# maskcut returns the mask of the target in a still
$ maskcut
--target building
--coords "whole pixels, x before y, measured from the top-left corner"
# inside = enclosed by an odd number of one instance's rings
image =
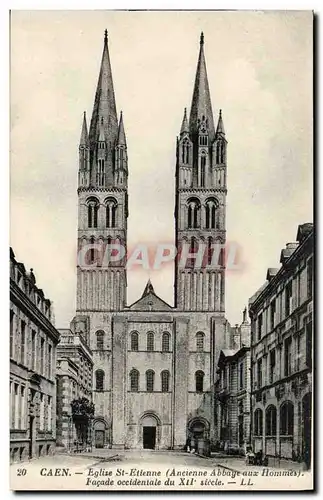
[[[43,291],[36,286],[36,280],[32,268],[28,274],[23,264],[16,261],[14,253],[10,248],[10,458],[12,462],[53,453],[55,449],[56,431],[56,389],[55,378],[56,356],[56,348],[60,335],[52,323],[52,306],[50,300],[45,298]]]
[[[218,448],[227,452],[245,454],[247,443],[250,443],[250,399],[251,395],[250,378],[250,324],[247,318],[247,308],[243,313],[243,320],[240,326],[236,325],[232,330],[232,349],[221,349],[217,367],[218,379],[215,385],[215,415],[216,427],[218,434]]]
[[[252,338],[251,354],[252,364],[252,406],[253,418],[252,431],[253,445],[256,451],[261,450],[269,456],[282,457],[297,460],[304,460],[309,466],[311,455],[312,361],[313,303],[313,225],[309,223],[298,226],[297,243],[288,243],[281,252],[280,259],[281,267],[278,269],[268,268],[266,284],[249,300],[249,312],[251,320]]]
[[[56,434],[57,446],[62,446],[68,449],[73,449],[77,437],[75,427],[73,423],[71,409],[71,401],[84,397],[92,401],[92,390],[93,368],[92,354],[81,332],[77,333],[69,329],[59,329],[60,336],[60,342],[57,349],[57,371],[56,375],[57,385],[57,430]],[[74,323],[70,326],[74,329]]]
[[[177,154],[174,160],[174,172],[176,181],[175,220],[175,237],[176,247],[182,257],[175,264],[174,305],[168,304],[157,295],[150,280],[138,301],[130,305],[126,302],[127,279],[126,258],[110,258],[107,266],[101,254],[112,248],[127,248],[128,194],[128,176],[131,171],[131,162],[128,154],[123,114],[118,120],[108,46],[107,32],[104,38],[103,54],[89,131],[84,113],[79,152],[77,303],[76,321],[84,324],[86,338],[93,353],[94,369],[93,401],[95,405],[94,445],[115,447],[171,449],[184,447],[189,435],[214,440],[213,405],[214,367],[221,348],[225,345],[228,326],[225,316],[225,260],[222,252],[218,260],[214,255],[214,246],[223,247],[226,237],[225,217],[227,188],[226,181],[226,159],[227,143],[221,110],[215,127],[208,82],[204,51],[204,35],[201,35],[197,68],[190,114],[185,110],[177,144]]]

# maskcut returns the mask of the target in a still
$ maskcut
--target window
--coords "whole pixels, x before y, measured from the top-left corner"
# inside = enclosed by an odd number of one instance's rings
[[[146,371],[146,391],[149,392],[153,392],[154,390],[154,375],[155,375],[154,371],[150,370]]]
[[[52,372],[52,347],[49,343],[48,348],[48,378],[51,378]]]
[[[134,351],[138,351],[139,349],[139,337],[137,332],[132,332],[131,335],[131,350]]]
[[[40,373],[43,374],[44,368],[44,340],[45,339],[41,338],[40,353]]]
[[[310,258],[307,263],[307,296],[310,300],[312,298],[313,286],[313,260],[314,259]]]
[[[25,387],[21,386],[21,402],[20,400],[21,406],[21,421],[20,428],[22,429],[26,429],[26,410],[25,391]]]
[[[206,224],[206,228],[209,229],[215,229],[216,227],[217,218],[216,216],[216,212],[218,208],[218,202],[214,199],[209,199],[211,200],[207,200],[205,207]]]
[[[239,366],[239,388],[241,391],[244,387],[244,364],[242,361]]]
[[[205,337],[203,332],[198,332],[196,335],[196,351],[199,352],[203,352],[204,350],[204,337]]]
[[[266,436],[276,436],[277,428],[277,411],[275,406],[271,405],[266,410],[266,426],[265,433],[266,431]]]
[[[52,430],[52,400],[51,396],[48,396],[48,403],[47,420],[47,430],[50,431]]]
[[[31,347],[31,368],[32,370],[36,370],[36,331],[34,330],[32,330]]]
[[[117,204],[116,200],[112,199],[108,200],[107,199],[106,210],[106,227],[109,228],[115,228],[116,226],[116,220]]]
[[[104,332],[102,331],[97,331],[96,334],[96,349],[99,350],[103,350],[104,348]]]
[[[292,281],[291,281],[286,285],[285,292],[285,317],[287,317],[290,315],[291,309],[290,304],[291,306],[292,290]]]
[[[14,355],[14,341],[15,343],[14,336],[14,319],[15,315],[13,311],[11,309],[10,312],[10,357],[13,357]]]
[[[200,185],[201,187],[205,187],[206,166],[206,157],[204,152],[201,157],[200,164],[201,168],[200,173]]]
[[[199,223],[200,209],[200,204],[198,199],[190,199],[187,206],[188,208],[188,228],[198,228]]]
[[[257,436],[262,436],[263,434],[263,414],[262,410],[258,408],[258,409],[255,410],[254,415],[254,435]]]
[[[165,370],[161,372],[161,388],[162,392],[168,392],[169,390],[169,378],[170,376],[169,371]]]
[[[133,392],[138,392],[139,388],[139,374],[138,370],[134,369],[132,369],[130,373],[130,390]]]
[[[257,374],[258,388],[262,387],[262,359],[259,359],[257,363]]]
[[[275,349],[274,349],[270,351],[269,362],[270,366],[269,367],[269,383],[272,384],[275,380],[275,375],[274,377],[276,365],[276,353]]]
[[[282,404],[280,408],[280,435],[287,436],[293,436],[294,420],[294,408],[292,403],[287,401]]]
[[[292,372],[292,337],[290,337],[285,340],[284,345],[284,376],[289,376]]]
[[[259,341],[261,339],[262,335],[263,317],[262,313],[258,315],[257,327],[258,335],[257,340]]]
[[[97,183],[99,187],[103,187],[105,183],[105,179],[104,166],[105,162],[104,159],[100,158],[98,161],[98,168],[97,179]],[[104,144],[102,141],[102,145]]]
[[[24,364],[25,362],[25,344],[26,340],[25,336],[26,334],[25,329],[26,331],[26,325],[25,321],[21,320],[21,363]]]
[[[221,141],[219,141],[216,146],[216,164],[223,164],[225,160],[225,150],[224,143]]]
[[[39,424],[39,428],[42,432],[44,430],[44,426],[45,408],[45,403],[44,396],[42,393],[40,396],[40,409]]]
[[[196,392],[201,393],[203,392],[204,380],[204,372],[202,371],[197,371],[195,374],[195,380]]]
[[[312,368],[312,321],[310,321],[310,322],[306,324],[306,363],[307,367]]]
[[[188,164],[189,162],[189,143],[186,139],[184,142],[183,140],[182,151],[182,163],[184,164]]]
[[[169,352],[170,348],[170,334],[168,332],[164,332],[162,336],[162,352]]]
[[[147,351],[154,351],[154,333],[152,332],[148,332],[147,335]]]
[[[88,203],[88,227],[91,228],[97,228],[98,220],[98,211],[99,207],[98,203],[96,199],[90,199]]]
[[[96,390],[99,391],[103,391],[104,389],[104,378],[105,376],[104,371],[99,369],[95,372],[96,386]]]
[[[275,300],[273,300],[270,305],[270,330],[273,330],[275,325],[275,320],[276,304]]]
[[[299,333],[295,338],[296,348],[295,365],[295,370],[299,372],[300,366],[301,351],[300,353],[301,346],[301,341]]]

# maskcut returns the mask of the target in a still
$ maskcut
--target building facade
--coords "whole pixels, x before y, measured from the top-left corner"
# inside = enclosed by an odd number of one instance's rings
[[[56,432],[56,389],[55,378],[56,356],[56,348],[60,335],[52,323],[52,306],[50,301],[45,298],[43,291],[36,286],[36,280],[32,269],[29,274],[22,263],[17,262],[13,250],[10,248],[10,458],[12,462],[39,456],[52,454],[55,450]]]
[[[127,305],[126,297],[127,281],[126,258],[117,250],[123,247],[127,251],[128,193],[128,176],[132,166],[128,156],[123,114],[118,121],[107,37],[105,33],[101,65],[89,132],[84,114],[79,151],[77,300],[76,323],[82,325],[94,360],[93,401],[95,405],[94,445],[115,447],[170,449],[184,447],[189,434],[214,440],[213,403],[214,367],[221,348],[225,345],[229,327],[225,317],[225,261],[222,251],[214,252],[216,244],[221,250],[225,242],[227,144],[221,111],[215,128],[205,62],[203,33],[200,39],[199,55],[189,118],[186,109],[178,138],[174,173],[176,182],[175,217],[175,243],[182,260],[175,263],[174,306],[159,298],[149,280],[141,298],[131,305]],[[101,258],[108,249],[109,265]]]
[[[231,349],[222,349],[217,364],[217,372],[218,378],[215,385],[215,418],[217,433],[217,439],[218,443],[217,448],[226,452],[244,454],[247,446],[250,442],[250,400],[251,396],[250,373],[250,333],[251,329],[250,324],[247,318],[247,310],[245,309],[243,315],[243,320],[240,326],[236,325],[232,330],[232,342]]]
[[[267,455],[305,461],[309,466],[311,458],[312,377],[313,296],[313,270],[314,266],[313,247],[314,242],[313,225],[309,223],[298,226],[297,243],[288,243],[281,252],[279,269],[268,268],[266,284],[249,300],[249,312],[251,320],[252,338],[251,354],[252,362],[252,410],[253,416],[252,431],[253,445],[256,451],[261,450]]]
[[[57,349],[57,370],[56,374],[57,392],[57,425],[56,436],[57,446],[62,446],[68,449],[74,449],[77,438],[75,427],[72,418],[71,403],[74,399],[85,398],[92,401],[92,390],[93,368],[92,354],[81,332],[77,333],[69,329],[59,329],[60,337],[60,342]]]

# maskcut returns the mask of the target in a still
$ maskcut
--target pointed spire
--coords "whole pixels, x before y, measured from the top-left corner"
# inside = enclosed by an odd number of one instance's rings
[[[88,144],[88,134],[86,118],[86,113],[84,110],[83,119],[82,129],[80,141],[80,146],[87,146]]]
[[[225,133],[224,126],[222,116],[222,110],[220,110],[219,113],[219,117],[216,131],[216,135],[223,135],[224,137]]]
[[[189,128],[187,116],[187,110],[188,109],[184,108],[184,115],[180,132],[180,135],[184,134],[189,132]]]
[[[147,283],[143,293],[142,296],[143,297],[149,294],[149,293],[153,293],[155,294],[153,286],[150,279],[149,279]]]
[[[113,143],[115,142],[118,130],[118,124],[114,91],[113,82],[108,45],[108,39],[107,30],[105,30],[104,37],[104,44],[100,70],[99,75],[96,92],[92,116],[89,135],[91,146],[93,148],[98,140],[100,132],[101,123],[103,123],[104,133],[107,141],[107,137]]]
[[[212,143],[215,137],[215,132],[212,108],[209,88],[204,51],[204,34],[201,32],[200,41],[200,49],[195,80],[194,88],[189,121],[190,132],[194,134],[198,131],[198,120],[202,120],[203,115],[207,121],[210,141]]]
[[[123,119],[123,115],[122,110],[120,114],[120,119],[118,131],[117,145],[121,145],[126,146],[126,140],[124,128]]]

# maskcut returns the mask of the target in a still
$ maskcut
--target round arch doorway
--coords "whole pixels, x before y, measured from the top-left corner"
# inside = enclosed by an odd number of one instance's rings
[[[94,429],[94,444],[95,448],[102,448],[106,447],[107,442],[106,437],[106,432],[107,426],[105,421],[100,419],[97,419],[94,423],[93,427]]]
[[[151,413],[146,413],[141,417],[140,422],[141,435],[142,441],[142,445],[143,449],[152,450],[156,449],[158,447],[159,439],[159,429],[160,423],[158,418],[155,414]]]
[[[209,430],[210,428],[209,423],[206,419],[199,417],[192,419],[188,424],[188,440],[191,441],[195,448],[197,447],[197,441],[200,439],[208,439],[209,437]]]

